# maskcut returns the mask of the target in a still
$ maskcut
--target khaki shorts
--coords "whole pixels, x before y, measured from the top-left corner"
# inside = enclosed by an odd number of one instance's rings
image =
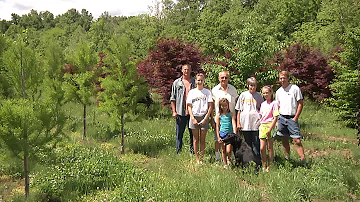
[[[207,119],[204,125],[194,125],[190,117],[189,124],[189,128],[191,129],[195,129],[208,130],[209,126],[209,119]],[[195,118],[198,122],[198,123],[202,121],[204,119],[205,115],[201,116],[195,116]]]

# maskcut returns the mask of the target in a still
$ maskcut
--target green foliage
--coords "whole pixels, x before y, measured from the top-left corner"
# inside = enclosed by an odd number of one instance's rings
[[[118,39],[114,40],[110,47],[109,46],[108,55],[105,61],[109,64],[109,68],[103,68],[106,73],[106,77],[100,80],[101,82],[101,88],[105,90],[98,92],[99,104],[99,109],[107,114],[109,118],[106,122],[111,132],[120,131],[124,128],[124,115],[130,113],[137,113],[142,104],[138,102],[145,97],[149,90],[143,78],[138,75],[135,61],[131,60],[132,44],[126,37],[118,37]]]
[[[343,122],[343,120],[339,120],[339,116],[334,116],[337,112],[339,111],[335,108],[325,105],[321,103],[314,103],[307,99],[304,99],[304,109],[301,115],[301,132],[308,135],[304,138],[315,138],[316,140],[314,147],[318,148],[321,144],[315,135],[326,135],[335,137],[339,137],[354,138],[356,133],[355,129],[350,128],[346,127],[346,123]],[[326,113],[332,114],[333,116],[328,116],[324,119],[324,114],[328,114]],[[325,148],[330,147],[334,147],[326,143]],[[339,146],[339,145],[334,142],[334,145]]]
[[[49,102],[43,102],[37,101],[36,103],[28,100],[19,99],[21,100],[6,100],[1,102],[0,115],[0,137],[6,146],[13,155],[21,159],[23,152],[29,152],[30,155],[35,155],[40,150],[45,150],[50,149],[52,145],[56,144],[62,137],[61,134],[64,123],[64,118],[58,110],[54,107],[56,104]]]
[[[173,117],[172,119],[161,119],[145,120],[141,122],[142,128],[144,129],[139,129],[139,122],[131,122],[127,124],[126,129],[126,143],[128,147],[133,153],[146,155],[149,156],[157,156],[162,150],[172,146],[175,143],[174,138],[175,133],[173,129],[174,123]]]
[[[330,53],[336,47],[341,46],[347,41],[343,39],[344,34],[350,31],[359,27],[360,20],[358,9],[360,6],[358,1],[354,0],[327,0],[325,1],[321,1],[319,5],[319,10],[315,20],[303,23],[300,28],[293,33],[295,40],[300,41],[311,44],[313,46],[320,49],[325,53]]]
[[[51,200],[49,201],[59,200],[63,201],[74,200],[82,195],[94,193],[98,191],[105,190],[124,189],[129,192],[128,194],[133,197],[146,187],[146,177],[141,170],[129,163],[121,161],[111,152],[105,149],[85,147],[80,145],[68,145],[64,147],[54,149],[55,158],[47,158],[45,155],[41,163],[47,167],[38,167],[38,171],[33,177],[32,187],[44,195],[44,200]]]
[[[356,119],[354,115],[359,107],[360,99],[360,87],[358,84],[359,80],[358,78],[360,73],[356,70],[352,70],[344,69],[339,72],[334,80],[334,83],[330,85],[331,90],[332,88],[332,93],[334,97],[327,100],[329,104],[335,108],[338,116],[349,126],[356,127]]]
[[[4,70],[3,72],[6,76],[6,80],[11,86],[11,96],[14,97],[30,98],[34,100],[38,99],[39,92],[42,81],[44,76],[43,69],[38,65],[37,58],[34,51],[25,45],[24,39],[24,35],[18,37],[17,41],[13,42],[9,48],[4,52],[2,56],[2,60],[4,65]]]
[[[128,38],[131,42],[133,47],[132,50],[132,56],[138,58],[144,58],[148,55],[148,51],[154,48],[157,40],[160,36],[161,29],[159,23],[159,19],[152,16],[146,15],[141,15],[137,16],[128,17],[128,18],[122,22],[118,22],[119,26],[117,26],[116,35],[120,34]],[[129,29],[129,27],[136,27],[136,29]]]
[[[20,159],[14,156],[14,154],[9,150],[8,150],[6,145],[5,142],[4,143],[1,137],[0,139],[0,176],[6,176],[4,175],[14,178],[21,178],[19,177],[23,176],[23,161]]]

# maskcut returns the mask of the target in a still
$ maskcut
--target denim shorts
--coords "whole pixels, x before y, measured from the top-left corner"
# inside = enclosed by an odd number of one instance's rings
[[[277,135],[282,136],[289,136],[292,138],[301,138],[300,132],[300,128],[298,122],[289,117],[285,117],[281,115],[278,118],[278,130]]]

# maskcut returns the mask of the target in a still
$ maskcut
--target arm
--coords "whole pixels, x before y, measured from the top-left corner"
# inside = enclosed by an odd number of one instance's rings
[[[215,118],[216,122],[216,132],[217,138],[219,143],[222,143],[222,140],[220,136],[220,114],[218,113]]]
[[[192,104],[187,104],[188,110],[190,117],[191,120],[194,125],[198,125],[198,123],[193,114],[192,109]]]
[[[208,109],[206,114],[204,118],[199,124],[203,125],[205,123],[207,123],[205,122],[209,119],[210,115],[213,111],[213,104],[214,103],[210,102],[208,104]]]
[[[242,93],[238,98],[237,100],[235,109],[238,110],[237,115],[237,129],[240,130],[241,130],[242,126],[241,127],[240,116],[243,106],[242,108]]]
[[[242,128],[240,120],[240,117],[241,111],[238,111],[237,116],[237,129],[239,130],[243,129]]]
[[[230,113],[232,118],[232,123],[233,131],[236,135],[237,131],[237,127],[235,117],[236,116],[232,113]]]
[[[176,119],[178,115],[176,111],[176,105],[175,101],[171,101],[172,116]]]
[[[278,118],[278,116],[275,116],[274,119],[271,124],[268,131],[266,133],[268,138],[271,138],[271,132],[276,125]]]
[[[216,126],[214,118],[214,114],[213,110],[210,114],[210,124],[214,130],[216,130]],[[213,109],[214,107],[214,102],[213,104]]]
[[[176,109],[176,96],[177,94],[175,86],[176,86],[175,83],[175,81],[174,81],[171,87],[171,91],[170,100],[172,112],[172,116],[176,119],[178,115]]]
[[[298,105],[295,116],[293,119],[294,121],[298,121],[298,119],[302,111],[303,107],[303,100],[298,100]]]

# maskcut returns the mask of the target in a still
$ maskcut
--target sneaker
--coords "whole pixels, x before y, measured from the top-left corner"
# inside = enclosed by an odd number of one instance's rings
[[[231,160],[229,159],[227,159],[227,165],[230,165],[231,164]]]

